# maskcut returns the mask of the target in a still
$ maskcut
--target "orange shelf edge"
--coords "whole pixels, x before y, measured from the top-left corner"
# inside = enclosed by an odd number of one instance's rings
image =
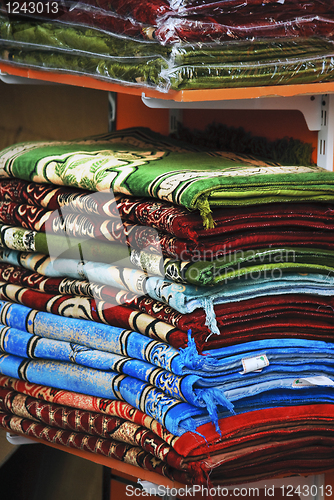
[[[18,67],[4,63],[0,63],[0,71],[9,75],[62,84],[91,88],[99,90],[109,91],[134,95],[140,95],[145,94],[146,97],[156,98],[181,102],[190,102],[223,100],[242,99],[264,97],[288,97],[302,95],[323,94],[334,93],[334,82],[302,84],[255,87],[244,87],[215,89],[183,90],[178,91],[172,90],[166,93],[145,87],[141,87],[112,83],[89,76],[68,74],[59,72],[52,72],[38,69]]]

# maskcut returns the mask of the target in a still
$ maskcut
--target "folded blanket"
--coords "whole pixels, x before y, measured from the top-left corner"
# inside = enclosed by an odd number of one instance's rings
[[[190,209],[199,209],[207,227],[212,226],[211,207],[226,205],[255,205],[265,203],[295,201],[302,202],[320,200],[324,202],[334,200],[333,189],[334,173],[316,166],[300,166],[290,167],[261,161],[248,156],[220,152],[175,153],[178,144],[145,129],[131,129],[126,131],[113,133],[108,136],[75,142],[23,143],[3,150],[0,155],[0,173],[2,177],[15,177],[40,183],[48,183],[64,185],[97,191],[112,190],[116,193],[120,192],[134,196],[147,196],[169,201]],[[137,147],[131,146],[136,141]]]
[[[334,241],[334,235],[329,231],[331,227],[330,221],[322,226],[325,231],[311,231],[305,228],[300,231],[284,224],[284,220],[273,218],[275,230],[271,229],[268,222],[259,218],[258,214],[253,214],[254,221],[247,221],[244,226],[255,226],[255,231],[244,230],[241,224],[235,223],[233,229],[229,231],[229,224],[208,231],[204,241],[201,235],[202,231],[198,231],[198,242],[190,241],[184,238],[178,238],[149,226],[129,223],[116,216],[106,219],[100,216],[85,215],[70,211],[71,207],[64,207],[60,210],[49,211],[35,206],[0,201],[0,220],[4,225],[0,223],[2,243],[9,248],[48,253],[53,250],[59,252],[67,246],[75,246],[79,242],[72,238],[80,238],[81,242],[92,238],[99,241],[98,247],[93,253],[86,242],[87,249],[83,253],[88,260],[104,259],[105,262],[109,260],[108,253],[104,248],[106,242],[127,245],[131,248],[160,254],[182,260],[194,259],[199,260],[211,260],[229,253],[273,246],[277,247],[292,246],[316,247],[332,249]],[[12,236],[7,237],[10,231],[20,233],[19,237]],[[13,229],[19,225],[27,229],[18,231]],[[22,247],[13,246],[14,242],[24,244]],[[61,238],[55,238],[54,234],[67,239],[63,243]],[[212,213],[214,224],[217,224],[215,214]],[[151,212],[150,202],[146,202],[147,208]],[[46,237],[39,233],[46,233]],[[314,225],[318,224],[315,219]]]
[[[199,49],[195,43],[179,47],[175,44],[172,49],[172,53],[168,61],[163,57],[154,57],[148,60],[141,58],[121,61],[104,55],[94,55],[64,51],[59,48],[48,50],[43,47],[32,48],[28,46],[23,49],[17,42],[3,41],[0,48],[0,60],[14,66],[35,68],[39,70],[88,76],[109,82],[129,85],[142,88],[147,87],[163,92],[186,89],[246,87],[315,83],[332,81],[334,72],[333,65],[333,48],[330,40],[313,37],[308,38],[285,38],[261,39],[253,41],[243,40],[227,42],[228,46],[221,51],[218,44],[201,44]]]
[[[197,211],[191,212],[177,205],[162,200],[132,197],[110,193],[92,193],[88,191],[28,182],[14,178],[8,179],[1,178],[0,184],[0,216],[4,224],[18,225],[38,231],[51,231],[55,224],[48,221],[57,217],[66,219],[69,215],[80,214],[92,219],[96,226],[101,219],[106,223],[123,221],[155,229],[160,232],[199,243],[203,240],[206,245],[213,238],[228,234],[232,239],[234,233],[239,233],[244,230],[251,231],[263,229],[300,229],[314,231],[325,231],[329,237],[334,225],[334,205],[320,202],[314,203],[284,203],[260,204],[252,207],[250,212],[249,207],[239,206],[224,208],[213,208],[211,215],[214,224],[212,228],[204,228],[202,219]]]
[[[84,278],[89,279],[81,284],[82,294],[100,298],[107,289],[94,286],[96,282],[132,292],[138,295],[146,295],[155,300],[169,305],[182,314],[190,313],[199,308],[204,308],[206,315],[206,324],[212,332],[219,334],[213,306],[217,304],[228,303],[268,295],[278,295],[284,293],[302,293],[332,296],[334,290],[332,277],[327,274],[290,273],[272,272],[269,280],[265,273],[258,273],[246,275],[240,275],[236,280],[213,287],[209,286],[196,287],[192,285],[179,284],[153,276],[148,276],[144,273],[133,269],[94,263],[91,265],[81,264],[75,268],[72,260],[64,259],[52,260],[43,254],[23,253],[12,250],[1,250],[0,259],[2,263],[23,267],[49,277],[71,277],[75,279],[75,283],[67,280],[60,280],[68,293],[73,285],[75,296],[80,292],[80,279]]]
[[[127,245],[112,244],[105,242],[96,243],[94,239],[71,238],[65,234],[60,235],[48,234],[0,224],[0,246],[5,249],[1,252],[1,258],[12,262],[10,251],[26,252],[12,257],[24,266],[34,270],[37,263],[43,262],[43,274],[55,276],[68,276],[76,278],[84,277],[107,284],[115,284],[108,281],[107,275],[117,275],[120,268],[136,268],[145,272],[138,278],[142,281],[148,278],[144,275],[162,277],[178,283],[183,283],[201,286],[215,285],[245,276],[256,277],[262,274],[282,276],[285,271],[331,273],[334,269],[334,251],[317,248],[302,248],[298,247],[268,248],[249,250],[238,249],[206,261],[198,260],[194,254],[192,260],[181,261],[170,258],[164,258],[160,252],[139,251],[134,249],[128,249]],[[102,277],[105,272],[104,282]]]
[[[49,403],[39,397],[33,397],[10,389],[0,388],[0,405],[1,411],[14,414],[22,418],[28,418],[45,424],[49,426],[71,431],[78,432],[107,439],[111,439],[117,442],[124,442],[133,446],[137,446],[157,457],[160,460],[180,470],[186,470],[189,468],[182,458],[164,440],[153,432],[144,427],[123,418],[116,416],[111,416],[85,409],[76,409],[58,404]]]
[[[77,432],[64,430],[39,423],[31,419],[22,418],[6,412],[0,411],[0,426],[10,432],[17,433],[46,442],[98,454],[106,457],[110,457],[132,465],[135,465],[148,471],[155,472],[168,478],[186,484],[191,484],[195,480],[202,479],[199,474],[194,478],[193,471],[191,474],[177,470],[158,459],[152,453],[144,452],[141,447],[118,442],[111,439],[106,439],[88,435],[82,432]]]

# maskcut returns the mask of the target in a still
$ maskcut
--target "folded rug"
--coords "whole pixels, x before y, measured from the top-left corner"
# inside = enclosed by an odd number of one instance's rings
[[[233,233],[273,228],[284,230],[299,229],[324,232],[329,236],[334,226],[334,205],[322,202],[312,203],[264,203],[253,206],[251,211],[246,207],[213,208],[211,215],[214,224],[213,228],[204,228],[202,219],[196,211],[191,212],[177,205],[157,199],[131,197],[105,192],[92,192],[44,184],[32,183],[17,179],[2,179],[0,181],[0,216],[4,224],[17,225],[37,231],[51,231],[55,224],[48,223],[49,218],[58,218],[60,224],[68,215],[79,214],[92,218],[97,227],[100,220],[119,223],[120,221],[153,228],[160,232],[188,241],[207,244],[211,239],[228,234],[233,239]],[[40,211],[35,207],[45,208]]]
[[[311,231],[305,226],[302,230],[292,229],[298,223],[291,217],[291,223],[281,219],[279,208],[269,222],[261,218],[261,205],[243,224],[236,222],[231,225],[232,213],[224,224],[207,231],[207,235],[202,235],[202,230],[196,235],[197,242],[185,238],[186,227],[182,239],[148,226],[122,221],[119,215],[108,219],[95,215],[85,215],[70,211],[70,205],[57,210],[51,211],[31,205],[0,201],[0,214],[2,242],[7,247],[19,249],[13,246],[14,242],[23,244],[27,251],[40,251],[46,254],[53,250],[60,253],[61,249],[79,244],[74,238],[78,238],[81,243],[92,238],[98,240],[99,248],[95,253],[101,259],[108,259],[108,252],[103,250],[106,242],[127,245],[131,248],[160,254],[182,260],[211,260],[229,253],[273,246],[277,247],[292,246],[314,247],[332,249],[334,241],[329,215],[327,223],[323,224],[322,230],[318,227]],[[146,210],[153,212],[155,204],[146,200]],[[88,242],[87,249],[89,260],[95,260]],[[21,227],[20,236],[15,238],[13,232],[19,233],[15,227]],[[217,221],[215,212],[212,215],[215,226],[221,221]],[[317,225],[316,218],[307,225]],[[316,206],[315,210],[321,213],[321,207]],[[61,236],[67,240],[65,244],[61,241]],[[187,217],[180,217],[188,223]],[[333,210],[327,205],[327,211]],[[3,235],[12,231],[12,235]],[[275,229],[271,228],[271,220]],[[7,242],[10,237],[11,245]],[[292,212],[293,206],[289,207]]]
[[[157,420],[169,430],[172,434],[179,435],[189,430],[196,431],[196,423],[192,417],[198,415],[202,416],[205,423],[212,422],[212,419],[204,409],[195,407],[189,404],[168,396],[160,390],[135,378],[117,374],[112,372],[109,373],[64,362],[41,360],[28,360],[21,357],[8,354],[0,354],[0,372],[4,375],[23,379],[29,382],[52,386],[57,388],[109,399],[124,400]]]
[[[284,433],[278,431],[274,440],[269,438],[274,434],[274,430],[267,433],[267,440],[263,441],[263,432],[261,436],[262,442],[252,434],[244,444],[237,443],[232,449],[233,440],[229,439],[229,444],[224,446],[225,449],[211,456],[186,460],[151,432],[126,421],[88,412],[52,404],[8,389],[0,389],[0,404],[2,412],[7,412],[7,418],[2,418],[2,424],[16,432],[23,433],[28,428],[26,419],[30,419],[29,435],[38,428],[37,422],[46,426],[44,430],[47,434],[48,439],[55,434],[54,428],[70,431],[74,431],[71,437],[77,446],[83,433],[86,433],[86,445],[92,451],[105,454],[106,449],[111,450],[106,441],[111,440],[115,451],[121,440],[131,446],[139,447],[142,451],[147,453],[146,460],[151,464],[150,455],[154,455],[158,460],[159,466],[157,472],[171,477],[169,467],[166,472],[163,463],[185,473],[183,479],[192,477],[195,484],[202,484],[205,477],[210,470],[216,478],[220,471],[219,481],[228,479],[228,473],[241,466],[245,467],[245,474],[256,465],[257,469],[265,462],[267,469],[269,460],[273,468],[281,468],[281,456],[285,455],[283,459],[285,463],[294,459],[299,466],[307,461],[311,451],[317,452],[317,462],[326,458],[330,460],[328,467],[332,465],[332,453],[329,448],[332,444],[333,436],[329,433],[329,429],[320,424],[314,424],[309,428],[301,423],[297,429],[297,434],[291,435],[292,428],[288,427]],[[65,433],[59,431],[59,435],[63,444],[69,442]],[[92,436],[103,437],[95,444]],[[143,460],[141,455],[141,461],[134,464],[142,466]],[[126,454],[118,458],[127,461]],[[14,419],[13,415],[20,418]]]
[[[333,298],[302,294],[295,294],[252,299],[215,306],[214,310],[220,335],[210,336],[210,331],[206,324],[205,311],[199,310],[189,314],[181,314],[171,308],[151,299],[113,289],[114,297],[110,294],[109,303],[96,298],[64,294],[68,290],[79,293],[80,287],[66,287],[66,280],[59,279],[60,284],[55,284],[54,279],[31,273],[16,266],[0,266],[0,277],[11,283],[25,283],[27,287],[0,282],[0,299],[18,303],[32,308],[63,316],[89,320],[139,332],[151,338],[168,343],[176,348],[185,348],[188,344],[188,331],[191,330],[198,352],[251,340],[259,340],[263,338],[274,338],[295,337],[316,340],[333,341]],[[50,289],[53,293],[41,291]]]
[[[83,278],[95,282],[99,282],[113,286],[121,286],[119,275],[123,273],[132,275],[133,286],[143,287],[142,283],[150,279],[162,278],[177,283],[189,284],[202,287],[232,282],[244,276],[252,279],[262,276],[276,276],[281,277],[287,272],[332,274],[334,270],[334,251],[316,248],[285,247],[281,248],[267,248],[243,251],[239,250],[208,261],[189,260],[183,261],[163,257],[158,254],[144,251],[130,250],[126,246],[103,243],[99,245],[92,239],[77,243],[79,240],[53,235],[49,237],[44,233],[37,233],[29,230],[0,225],[0,258],[2,262],[17,264],[47,276],[65,276],[77,279]]]
[[[26,254],[11,250],[0,250],[0,259],[2,263],[21,266],[47,276],[73,277],[76,281],[85,278],[90,282],[91,296],[95,297],[94,292],[96,282],[133,292],[138,295],[145,294],[154,299],[169,305],[182,314],[191,312],[199,308],[204,308],[206,315],[206,324],[213,333],[219,333],[213,306],[217,304],[227,303],[267,295],[278,295],[282,293],[302,293],[332,296],[334,290],[332,277],[324,274],[291,273],[271,272],[269,281],[265,273],[254,273],[247,276],[241,274],[238,279],[222,285],[201,287],[179,284],[153,276],[148,276],[142,272],[132,269],[93,263],[92,265],[80,264],[77,268],[73,268],[73,261],[66,259],[52,260],[41,254]],[[87,280],[82,284],[87,296]]]
[[[86,451],[100,455],[116,459],[132,465],[135,465],[149,471],[154,472],[184,484],[193,484],[193,481],[205,480],[198,472],[198,467],[196,474],[178,470],[168,465],[152,454],[144,451],[141,447],[131,445],[110,439],[106,439],[88,435],[84,433],[62,430],[58,428],[39,423],[33,420],[25,418],[21,418],[12,414],[0,411],[0,426],[8,431],[20,434],[46,442]]]
[[[180,438],[170,433],[156,420],[126,402],[118,400],[105,399],[72,391],[61,390],[52,387],[29,383],[18,379],[0,375],[0,386],[6,388],[52,403],[68,407],[75,408],[92,412],[97,412],[105,415],[118,417],[151,431],[169,445],[173,447],[174,443]]]
[[[277,437],[302,434],[306,432],[332,431],[334,422],[333,405],[323,405],[319,404],[298,406],[280,407],[249,412],[224,418],[219,421],[221,434],[217,433],[211,422],[198,428],[200,433],[186,433],[181,436],[175,436],[170,433],[155,420],[139,410],[122,401],[109,400],[26,382],[18,379],[0,375],[0,386],[47,402],[92,412],[98,412],[104,415],[115,416],[148,429],[161,438],[179,454],[184,457],[207,458],[216,454],[225,449],[234,448],[237,444],[251,443],[268,437],[274,433]]]
[[[66,361],[109,372],[119,371],[130,377],[135,377],[154,385],[164,391],[170,396],[182,399],[195,406],[207,406],[214,421],[213,407],[220,405],[232,411],[232,406],[229,401],[240,401],[243,409],[242,399],[270,391],[297,389],[307,390],[316,386],[327,387],[331,398],[330,389],[333,383],[329,377],[333,377],[332,357],[333,343],[286,338],[282,348],[280,339],[272,339],[250,342],[205,352],[205,356],[198,356],[190,343],[188,348],[179,352],[163,344],[143,338],[138,333],[90,324],[84,321],[67,318],[60,322],[58,317],[48,313],[43,313],[18,305],[2,302],[1,321],[10,328],[1,328],[1,347],[3,352],[35,359]],[[64,369],[60,367],[59,378]],[[172,374],[184,375],[178,378]],[[164,369],[157,370],[157,366]]]
[[[180,437],[173,437],[169,433],[170,444],[175,451],[160,441],[161,450],[169,451],[165,461],[177,466],[173,460],[191,473],[192,477],[204,470],[214,476],[216,484],[226,484],[245,481],[253,469],[255,476],[280,476],[283,464],[279,454],[286,453],[284,463],[303,468],[310,473],[318,471],[322,461],[323,470],[331,467],[331,462],[325,464],[324,457],[330,458],[329,448],[333,426],[333,405],[313,405],[284,407],[255,411],[226,418],[220,421],[222,435],[217,434],[210,423],[200,427],[201,434],[187,433]],[[1,403],[8,411],[24,417],[34,415],[37,409],[41,408],[36,417],[47,424],[49,420],[58,423],[61,418],[61,425],[72,426],[70,407],[83,407],[87,398],[87,408],[83,408],[86,415],[91,403],[95,398],[41,386],[6,377],[0,376],[0,386],[9,388],[8,392],[1,391],[2,398]],[[124,422],[123,427],[115,429],[112,437],[117,439],[122,428],[122,438],[143,447],[158,443],[156,434],[152,436],[152,443],[147,443],[147,431],[142,427],[139,434],[129,436],[131,429],[128,422]],[[121,402],[105,401],[100,409],[103,414],[106,408],[116,409],[116,415],[122,407],[130,406]],[[63,407],[44,403],[58,401],[64,403],[68,416],[63,417]],[[311,449],[319,456],[312,466],[309,457]],[[142,413],[135,409],[128,414],[130,421]],[[21,433],[23,428],[19,426],[10,430]],[[146,423],[153,420],[143,415]],[[55,413],[50,415],[49,408],[54,408]],[[77,421],[85,429],[85,422]],[[237,466],[240,474],[235,474]],[[139,416],[139,425],[143,422]],[[95,412],[95,418],[100,419]]]
[[[67,295],[51,294],[0,282],[0,298],[4,300],[14,302],[39,310],[62,316],[93,321],[106,324],[128,330],[134,330],[156,340],[160,340],[169,344],[176,347],[186,347],[188,343],[188,338],[187,331],[183,332],[169,324],[150,315],[133,308],[97,300],[86,297]]]
[[[126,131],[112,133],[107,136],[75,142],[23,143],[3,150],[0,155],[0,171],[2,177],[15,177],[40,183],[48,183],[73,186],[94,191],[112,190],[117,193],[156,198],[169,201],[190,209],[199,209],[207,227],[212,226],[211,207],[226,205],[253,205],[265,203],[295,201],[302,202],[320,200],[324,202],[334,200],[333,189],[334,173],[316,166],[300,166],[290,167],[271,162],[265,162],[246,155],[236,155],[232,153],[216,152],[181,153],[175,152],[176,145],[168,139],[144,129],[131,129]],[[137,143],[136,148],[130,144]],[[124,146],[128,150],[124,154]]]
[[[122,442],[139,447],[155,456],[160,460],[180,470],[189,470],[188,464],[184,463],[183,457],[177,454],[163,439],[147,428],[120,417],[116,416],[111,416],[84,409],[76,409],[58,404],[53,403],[15,391],[11,389],[0,388],[0,405],[1,411],[14,414],[22,418],[26,418],[43,423],[49,426],[113,440],[117,442]]]

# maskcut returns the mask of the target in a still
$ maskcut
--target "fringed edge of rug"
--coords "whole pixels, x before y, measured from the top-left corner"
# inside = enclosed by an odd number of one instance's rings
[[[271,141],[264,137],[258,136],[253,136],[251,132],[247,132],[241,127],[237,128],[214,122],[206,127],[203,131],[195,129],[191,130],[178,123],[177,133],[171,134],[171,137],[193,145],[200,146],[207,149],[229,151],[241,154],[253,155],[286,165],[313,165],[312,154],[314,149],[311,143],[306,143],[298,139],[287,137]]]

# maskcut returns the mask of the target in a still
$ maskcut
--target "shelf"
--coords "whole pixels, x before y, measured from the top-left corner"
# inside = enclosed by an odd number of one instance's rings
[[[30,444],[39,443],[74,455],[94,462],[126,475],[131,479],[139,484],[145,489],[146,496],[156,488],[157,490],[155,494],[158,494],[158,486],[162,486],[166,489],[184,491],[185,485],[178,482],[170,480],[159,474],[147,471],[136,466],[124,463],[115,459],[92,453],[70,448],[52,443],[48,443],[42,440],[35,438],[22,436],[11,432],[7,432],[7,440],[12,444]],[[300,500],[324,500],[325,473],[309,474],[292,476],[288,475],[283,475],[276,478],[255,481],[253,482],[232,484],[223,489],[230,490],[229,496],[233,496],[233,489],[236,487],[240,489],[246,488],[250,491],[254,491],[255,488],[265,490],[265,496],[273,496],[269,490],[278,490],[284,487],[287,496],[292,495],[290,490],[298,488],[301,490]],[[201,494],[199,498],[203,498]]]
[[[46,442],[38,438],[28,437],[18,434],[16,434],[11,431],[7,433],[7,439],[12,445],[33,444],[42,444],[71,454],[118,471],[130,476],[136,479],[140,479],[144,481],[148,481],[152,483],[162,485],[169,488],[182,488],[185,486],[177,481],[173,481],[157,473],[151,472],[134,465],[125,463],[116,459],[93,453],[52,443]]]
[[[184,90],[176,91],[172,90],[167,93],[160,92],[156,90],[145,87],[115,84],[92,77],[62,73],[58,73],[29,68],[18,67],[4,63],[0,63],[0,74],[11,75],[43,82],[49,82],[90,88],[126,94],[144,96],[150,98],[156,98],[167,101],[185,102],[218,101],[236,99],[252,99],[262,97],[286,97],[306,95],[334,93],[334,82],[275,86],[226,88],[218,89]]]

